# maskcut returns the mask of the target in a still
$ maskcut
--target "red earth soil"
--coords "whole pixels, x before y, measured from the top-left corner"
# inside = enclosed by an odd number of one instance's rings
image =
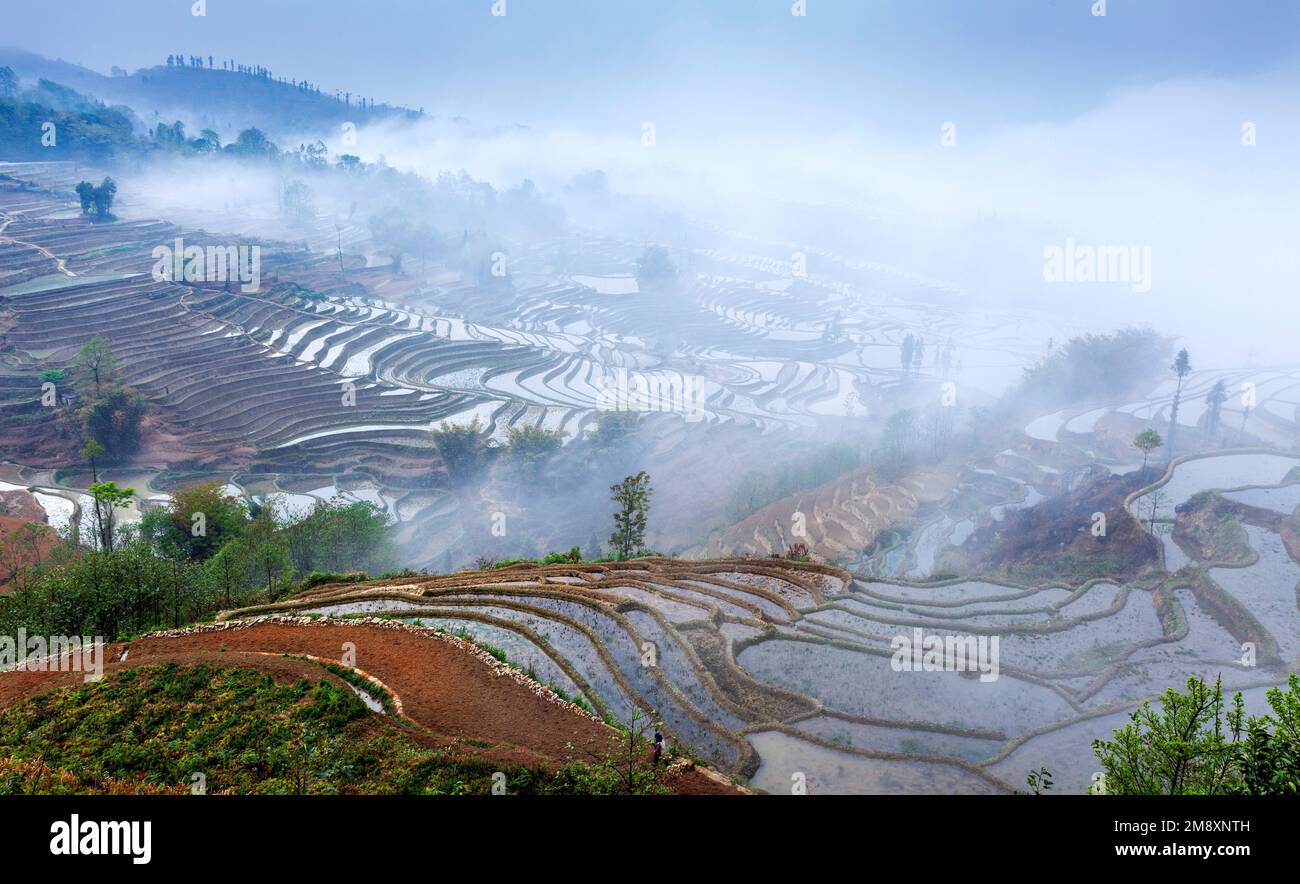
[[[9,592],[11,579],[19,570],[36,564],[46,556],[56,539],[52,528],[46,536],[36,539],[34,545],[25,540],[17,541],[10,537],[28,523],[46,524],[46,513],[34,497],[26,491],[0,491],[0,595]]]
[[[399,698],[404,714],[425,730],[421,742],[506,762],[557,767],[569,759],[590,760],[589,752],[605,752],[621,734],[570,705],[549,699],[494,668],[475,654],[433,634],[367,625],[263,623],[247,627],[172,636],[145,637],[128,644],[111,644],[105,653],[105,675],[122,668],[170,662],[259,668],[279,677],[295,674],[326,675],[316,666],[286,662],[281,654],[303,654],[339,661],[346,641],[355,645],[355,665],[388,687]],[[80,672],[21,672],[0,673],[0,708],[42,691],[81,683]],[[742,792],[717,773],[685,764],[662,774],[660,779],[678,794],[734,794]],[[130,648],[126,663],[117,662],[124,647]],[[468,745],[468,741],[492,744],[485,748]]]

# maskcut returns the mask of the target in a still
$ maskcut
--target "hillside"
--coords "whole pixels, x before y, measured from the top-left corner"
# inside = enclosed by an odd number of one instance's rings
[[[1156,479],[1155,469],[1120,475],[1099,472],[1082,481],[1076,488],[1053,495],[1034,506],[1009,511],[1003,521],[994,520],[977,528],[961,550],[950,552],[946,566],[961,573],[981,574],[1024,583],[1054,580],[1074,586],[1099,577],[1136,579],[1159,567],[1158,543],[1124,507],[1125,496]],[[1105,513],[1106,534],[1099,536],[1093,533],[1094,513]]]
[[[637,792],[730,792],[728,781],[682,760],[653,770],[645,743],[628,766],[626,736],[457,636],[388,623],[327,624],[287,619],[217,628],[205,627],[152,636],[106,649],[106,678],[83,686],[80,672],[16,672],[0,678],[0,777],[9,790],[77,793],[190,792],[192,771],[203,772],[209,793],[352,793],[491,794],[495,773],[502,772],[507,794],[624,793],[629,769]],[[333,663],[347,642],[356,648],[366,670]]]
[[[129,105],[149,127],[156,121],[184,120],[195,129],[209,127],[231,132],[254,126],[272,134],[312,132],[336,128],[346,121],[360,125],[377,120],[419,117],[420,111],[391,106],[365,97],[366,106],[360,105],[361,97],[344,93],[337,99],[333,89],[309,87],[300,81],[280,79],[276,76],[221,69],[222,60],[213,59],[214,68],[159,65],[126,75],[108,76],[78,65],[47,59],[34,53],[0,47],[0,67],[9,66],[25,84],[33,85],[43,77],[111,105]]]
[[[690,551],[690,555],[711,556],[739,553],[757,555],[779,554],[801,542],[830,560],[850,559],[872,545],[884,530],[907,524],[923,504],[937,502],[953,491],[959,478],[956,469],[939,467],[918,472],[892,484],[877,483],[872,467],[863,467],[818,486],[791,494],[766,506],[738,523],[711,534],[706,543]],[[795,533],[796,525],[802,525],[803,534]]]

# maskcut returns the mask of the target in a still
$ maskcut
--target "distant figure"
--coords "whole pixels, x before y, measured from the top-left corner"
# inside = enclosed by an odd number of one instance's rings
[[[661,732],[656,731],[654,737],[654,764],[657,768],[661,762],[663,756],[664,746],[664,740]]]

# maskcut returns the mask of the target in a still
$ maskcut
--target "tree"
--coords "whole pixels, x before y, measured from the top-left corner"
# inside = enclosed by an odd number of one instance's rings
[[[591,434],[590,439],[593,449],[601,455],[608,455],[619,448],[635,435],[640,423],[640,414],[634,411],[610,410],[599,410],[596,415],[596,424]]]
[[[129,487],[119,488],[114,481],[92,483],[89,490],[93,503],[96,535],[102,549],[109,553],[113,553],[115,536],[115,510],[128,508],[135,491]]]
[[[1232,744],[1241,733],[1244,722],[1241,694],[1237,695],[1233,708],[1226,709],[1221,683],[1218,679],[1212,687],[1197,679],[1188,679],[1186,694],[1170,688],[1161,696],[1159,713],[1147,701],[1132,714],[1130,723],[1115,731],[1111,740],[1095,740],[1092,746],[1102,765],[1106,792],[1112,794],[1178,795],[1191,794],[1224,794],[1227,790],[1235,751]]]
[[[650,477],[644,470],[633,476],[628,476],[621,483],[611,486],[611,500],[620,506],[614,515],[615,529],[608,542],[619,560],[624,560],[644,547],[649,508],[653,490],[650,484]]]
[[[300,145],[298,153],[300,162],[309,168],[316,169],[324,169],[328,163],[328,149],[324,143],[319,140],[311,144]]]
[[[1148,495],[1150,508],[1148,528],[1149,532],[1153,535],[1156,533],[1155,526],[1160,509],[1165,503],[1166,498],[1164,492],[1157,490],[1152,492]]]
[[[100,396],[103,388],[116,382],[118,374],[118,366],[108,338],[97,334],[87,340],[74,358],[72,364],[76,368],[88,373],[93,383],[92,391],[82,391],[84,395]]]
[[[477,416],[468,425],[455,425],[445,421],[431,432],[434,445],[453,484],[463,484],[469,482],[482,472],[492,452],[481,432],[485,429]]]
[[[913,363],[916,344],[915,337],[911,334],[907,334],[903,340],[900,352],[900,365],[905,373],[910,373]]]
[[[1025,371],[1020,386],[1010,394],[1018,403],[1051,404],[1057,408],[1063,403],[1124,397],[1140,390],[1167,365],[1171,342],[1148,328],[1125,328],[1110,334],[1092,334],[1072,338]]]
[[[220,599],[223,609],[230,609],[233,605],[233,600],[241,596],[245,587],[249,564],[246,546],[241,541],[233,541],[226,544],[205,563],[205,571],[208,583],[215,588]]]
[[[81,377],[78,388],[84,400],[77,412],[84,438],[95,440],[101,447],[96,456],[103,455],[106,451],[117,457],[134,451],[138,445],[141,425],[149,406],[136,392],[119,384],[119,369],[109,341],[101,335],[93,335],[82,347],[72,361],[72,367],[78,370]]]
[[[11,100],[17,95],[18,80],[14,71],[8,66],[0,67],[0,99]]]
[[[1164,444],[1164,440],[1154,429],[1148,428],[1137,434],[1131,444],[1135,448],[1143,452],[1144,457],[1141,469],[1145,469],[1150,453]]]
[[[314,222],[316,215],[316,208],[314,198],[310,187],[300,179],[294,179],[286,184],[283,190],[281,210],[284,218],[296,224],[303,225],[310,225]]]
[[[634,705],[631,718],[626,727],[619,725],[620,733],[611,735],[603,751],[589,749],[585,750],[593,763],[581,786],[585,794],[622,794],[627,795],[666,794],[671,790],[658,783],[654,762],[646,736],[652,722],[652,715]]]
[[[153,132],[153,139],[161,145],[174,149],[185,148],[187,144],[187,139],[183,122],[177,120],[171,126],[159,121]]]
[[[98,482],[97,467],[97,458],[104,454],[104,447],[93,439],[90,439],[85,442],[81,451],[81,455],[83,459],[89,462],[92,472],[92,482]]]
[[[1205,397],[1207,408],[1205,420],[1205,441],[1212,444],[1217,437],[1221,416],[1221,408],[1228,398],[1225,381],[1220,377],[1215,383]]]
[[[651,724],[651,716],[637,707],[633,707],[632,716],[626,731],[626,752],[620,764],[626,793],[630,795],[644,793],[655,780],[653,767],[646,764],[646,742],[645,735]]]
[[[80,204],[80,208],[83,215],[89,215],[93,207],[93,202],[95,187],[88,181],[83,180],[76,185],[75,191],[78,196]]]
[[[365,501],[347,502],[337,497],[328,502],[318,501],[310,513],[298,515],[281,526],[280,534],[286,542],[291,564],[295,571],[306,574],[318,570],[334,572],[353,571],[385,571],[395,565],[396,555],[392,545],[389,519],[380,507]]]
[[[221,143],[219,134],[215,131],[209,128],[204,128],[200,133],[194,144],[197,148],[205,152],[214,153],[221,150]]]
[[[275,520],[274,508],[268,501],[248,528],[246,538],[249,561],[261,580],[265,581],[268,602],[275,602],[276,588],[280,581],[293,572],[286,540],[279,534]]]
[[[880,477],[887,481],[895,481],[906,474],[911,465],[912,452],[918,436],[918,429],[916,413],[909,409],[904,409],[892,414],[887,420],[881,438],[883,458],[879,465]]]
[[[516,477],[524,481],[534,481],[540,478],[542,470],[549,459],[561,446],[567,434],[557,430],[547,430],[539,426],[511,427],[507,437],[506,456]]]
[[[1261,717],[1252,716],[1247,722],[1245,739],[1240,747],[1240,782],[1233,784],[1233,792],[1253,795],[1272,794],[1300,795],[1300,676],[1293,673],[1288,678],[1286,690],[1279,687],[1270,688],[1266,695],[1272,713]]]
[[[1186,377],[1190,374],[1191,368],[1188,351],[1184,348],[1179,351],[1171,368],[1177,376],[1176,390],[1172,401],[1168,445],[1169,456],[1172,461],[1175,453],[1174,449],[1177,424],[1177,419],[1181,398],[1181,388]]]
[[[129,388],[119,387],[107,391],[104,395],[90,400],[80,411],[84,432],[89,437],[101,441],[107,451],[115,457],[120,457],[135,451],[139,444],[141,424],[148,409],[142,397]]]
[[[646,248],[636,266],[636,277],[640,291],[666,291],[674,288],[678,280],[678,271],[665,247],[655,245]]]
[[[931,408],[925,419],[925,431],[930,440],[931,456],[936,462],[941,461],[946,452],[952,435],[955,408],[940,405]]]
[[[83,181],[77,185],[76,190],[83,214],[93,214],[96,219],[103,220],[109,220],[113,218],[111,211],[117,192],[117,185],[111,177],[105,177],[99,186],[92,186],[89,182]]]
[[[252,158],[273,156],[279,152],[275,144],[271,142],[263,132],[256,128],[250,128],[240,132],[235,141],[225,147],[225,152],[236,156]]]
[[[176,547],[189,559],[200,560],[208,558],[229,541],[239,536],[247,524],[247,508],[240,499],[226,494],[221,479],[191,485],[174,492],[168,510],[168,525],[166,533]]]
[[[1270,714],[1246,717],[1241,693],[1235,694],[1229,706],[1218,678],[1212,686],[1195,677],[1188,679],[1186,693],[1170,688],[1159,699],[1159,712],[1148,701],[1132,714],[1130,723],[1115,731],[1111,740],[1094,740],[1093,748],[1102,765],[1106,793],[1155,795],[1300,794],[1300,676],[1289,674],[1286,688],[1274,687],[1267,692]]]

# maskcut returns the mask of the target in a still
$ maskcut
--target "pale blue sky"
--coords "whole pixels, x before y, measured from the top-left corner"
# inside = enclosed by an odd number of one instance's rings
[[[773,122],[807,131],[899,128],[958,118],[971,128],[1068,119],[1104,103],[1115,90],[1173,79],[1244,76],[1294,67],[1300,40],[1300,3],[1274,0],[1108,0],[1105,19],[1091,16],[1092,0],[807,0],[807,17],[794,18],[787,0],[508,0],[506,17],[492,17],[490,0],[207,0],[207,17],[192,17],[191,0],[3,0],[4,43],[106,71],[114,63],[132,70],[159,62],[172,50],[266,64],[276,71],[388,100],[456,112],[481,120],[615,130],[653,120],[693,127],[763,130]]]

